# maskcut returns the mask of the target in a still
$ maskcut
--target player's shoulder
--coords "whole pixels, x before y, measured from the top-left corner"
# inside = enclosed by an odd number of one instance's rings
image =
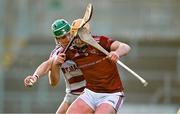
[[[57,51],[62,52],[64,48],[60,45],[59,44],[57,45],[56,46],[54,50],[59,50]]]
[[[58,55],[57,54],[62,52],[64,48],[60,45],[56,45],[55,47],[51,52],[50,56],[54,55]]]

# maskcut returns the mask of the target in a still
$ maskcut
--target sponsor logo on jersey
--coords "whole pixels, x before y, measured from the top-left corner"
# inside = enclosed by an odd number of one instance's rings
[[[77,65],[73,64],[75,65],[72,65],[68,67],[62,68],[62,70],[65,74],[65,72],[77,71],[75,70],[79,69]]]

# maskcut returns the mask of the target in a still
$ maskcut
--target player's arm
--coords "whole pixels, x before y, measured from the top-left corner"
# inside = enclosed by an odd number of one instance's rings
[[[58,84],[60,77],[60,67],[64,62],[65,58],[65,54],[63,53],[59,53],[59,54],[55,56],[51,65],[51,70],[49,72],[49,81],[50,85],[54,87]]]
[[[24,85],[27,87],[29,87],[33,85],[38,79],[39,78],[45,75],[46,74],[47,74],[51,67],[52,61],[53,63],[53,58],[49,58],[49,59],[40,64],[35,71],[33,75],[31,75],[27,76],[24,80]]]
[[[118,41],[114,41],[111,45],[110,47],[111,53],[110,51],[109,58],[110,56],[112,61],[117,61],[118,58],[119,60],[119,57],[127,55],[131,49],[132,48],[128,45],[124,43]]]

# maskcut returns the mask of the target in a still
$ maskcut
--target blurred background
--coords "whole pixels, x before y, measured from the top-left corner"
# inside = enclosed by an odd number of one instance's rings
[[[65,86],[63,76],[57,88],[52,88],[49,84],[47,76],[41,78],[35,86],[31,88],[25,88],[23,84],[24,77],[33,73],[40,63],[48,59],[50,53],[55,45],[51,29],[51,25],[53,21],[59,18],[63,18],[67,20],[71,23],[74,20],[83,16],[86,5],[90,2],[94,5],[94,10],[90,24],[92,34],[101,35],[105,35],[112,38],[129,44],[132,48],[132,50],[128,56],[122,58],[120,60],[145,79],[150,84],[146,87],[143,86],[138,79],[137,79],[128,72],[118,65],[125,90],[126,98],[124,104],[118,113],[123,114],[175,114],[180,107],[180,23],[180,0],[0,0],[0,54],[1,58],[0,67],[0,113],[55,113],[65,94]]]

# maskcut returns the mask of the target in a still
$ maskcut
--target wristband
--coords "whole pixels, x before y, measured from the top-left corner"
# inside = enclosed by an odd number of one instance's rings
[[[39,75],[35,74],[32,76],[34,76],[38,79],[39,79]]]

